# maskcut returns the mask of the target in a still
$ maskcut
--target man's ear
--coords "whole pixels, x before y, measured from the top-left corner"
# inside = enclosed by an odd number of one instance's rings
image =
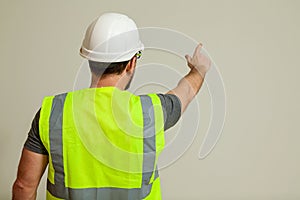
[[[128,63],[125,69],[126,73],[133,73],[135,69],[136,65],[136,59],[137,59],[135,55]]]

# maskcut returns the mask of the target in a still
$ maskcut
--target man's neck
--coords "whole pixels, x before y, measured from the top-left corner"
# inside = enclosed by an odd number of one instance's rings
[[[92,75],[92,78],[90,88],[94,88],[111,87],[115,87],[121,90],[124,90],[125,87],[123,85],[121,80],[121,76],[119,75],[107,75],[100,77],[100,78],[94,75]]]

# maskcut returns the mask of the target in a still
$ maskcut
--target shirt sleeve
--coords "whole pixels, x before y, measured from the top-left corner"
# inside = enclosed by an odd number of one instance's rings
[[[164,130],[166,130],[170,128],[176,124],[179,119],[181,115],[181,103],[179,99],[176,95],[170,94],[157,94],[160,99],[162,106],[164,117]]]
[[[42,142],[40,138],[39,129],[39,123],[40,113],[40,109],[39,109],[34,118],[32,122],[31,128],[28,134],[28,136],[26,141],[24,145],[24,149],[25,148],[36,153],[47,155],[48,155],[48,153]]]

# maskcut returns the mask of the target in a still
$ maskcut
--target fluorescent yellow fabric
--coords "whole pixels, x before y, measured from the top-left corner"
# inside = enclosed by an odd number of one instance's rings
[[[50,192],[46,191],[46,199],[49,200],[62,200],[59,198],[57,198],[52,195],[51,194]]]
[[[52,104],[52,101],[54,97],[45,97],[42,104],[42,108],[40,113],[39,126],[39,131],[41,140],[43,143],[49,154],[49,158],[48,175],[48,180],[52,183],[54,183],[54,171],[52,162],[52,158],[50,152],[49,133],[49,121]]]
[[[158,179],[154,180],[152,187],[151,193],[144,199],[146,200],[161,200],[162,198],[161,193],[160,182],[160,178],[156,178]]]
[[[106,87],[104,88],[92,88],[68,93],[65,100],[63,115],[62,137],[63,139],[63,154],[65,178],[65,187],[76,189],[83,188],[100,188],[104,187],[127,188],[141,188],[143,161],[143,116],[140,98],[126,91],[122,91],[113,87]],[[50,154],[49,135],[49,120],[52,104],[53,97],[46,97],[43,102],[41,111],[40,122],[40,135],[42,141],[49,153],[49,161],[48,178],[50,182],[54,184],[54,171]],[[164,147],[163,113],[159,97],[155,94],[150,94],[154,109],[156,137],[156,155],[158,156]],[[154,182],[154,173],[149,183],[153,183],[152,189],[150,195],[145,199],[161,199],[159,177]],[[55,199],[51,194],[47,191],[47,199]]]

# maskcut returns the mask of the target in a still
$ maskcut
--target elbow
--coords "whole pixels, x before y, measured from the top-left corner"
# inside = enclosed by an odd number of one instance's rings
[[[13,194],[17,193],[17,192],[25,190],[25,187],[23,183],[18,179],[14,182],[13,187]]]
[[[13,195],[12,199],[15,200],[34,200],[36,196],[36,189],[25,184],[20,180],[18,179],[14,182],[13,186],[12,191],[13,189]]]

